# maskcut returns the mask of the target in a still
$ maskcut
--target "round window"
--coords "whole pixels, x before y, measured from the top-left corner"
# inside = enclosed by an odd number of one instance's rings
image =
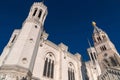
[[[105,52],[104,57],[107,57],[108,54],[106,53]]]

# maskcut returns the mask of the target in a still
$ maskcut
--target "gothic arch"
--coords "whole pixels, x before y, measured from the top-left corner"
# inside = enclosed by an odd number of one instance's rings
[[[104,59],[103,62],[104,63],[106,67],[110,66],[109,61],[106,59]]]
[[[40,18],[42,14],[43,10],[41,8],[39,11],[38,18]]]
[[[115,56],[113,56],[116,61],[117,65],[120,66],[120,61],[119,63],[120,60],[116,52],[114,55]]]
[[[55,60],[55,54],[54,56],[53,52],[47,52],[45,55],[44,59],[48,58],[52,60]]]
[[[43,76],[47,78],[52,78],[50,79],[54,78],[54,68],[55,62],[55,58],[52,52],[47,52],[46,56],[45,54],[44,63],[44,67]]]
[[[69,62],[68,65],[68,80],[75,80],[75,68],[73,63],[71,62]]]
[[[32,16],[35,16],[37,12],[38,8],[34,8],[34,12],[33,12]]]
[[[117,66],[117,63],[113,57],[109,57],[109,58],[111,62],[112,66]]]
[[[68,65],[69,68],[75,69],[75,67],[73,63],[71,62],[69,62]]]

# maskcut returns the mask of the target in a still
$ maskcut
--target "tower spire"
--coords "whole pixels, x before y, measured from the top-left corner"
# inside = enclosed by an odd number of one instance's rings
[[[92,21],[92,25],[94,28],[94,33],[98,33],[102,31],[100,28],[98,28],[95,21]]]

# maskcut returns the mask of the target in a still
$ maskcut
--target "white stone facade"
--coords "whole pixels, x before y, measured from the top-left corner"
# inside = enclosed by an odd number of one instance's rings
[[[33,4],[30,10],[29,14],[27,18],[24,22],[21,29],[14,30],[14,31],[8,43],[4,49],[0,57],[0,80],[98,80],[98,77],[102,76],[104,70],[105,70],[112,67],[119,67],[120,64],[119,55],[117,51],[105,32],[100,29],[96,26],[95,22],[93,23],[94,29],[93,37],[94,43],[94,47],[91,47],[87,49],[90,59],[88,62],[83,62],[80,54],[78,53],[74,54],[74,55],[68,51],[68,47],[65,44],[61,43],[57,45],[47,39],[48,35],[43,29],[45,19],[48,13],[47,11],[47,7],[42,3],[44,2],[38,2]],[[108,60],[108,64],[107,62],[104,64],[100,64],[105,60],[103,59]],[[114,59],[113,60],[113,61],[110,60]],[[115,63],[112,62],[116,61],[115,62]]]

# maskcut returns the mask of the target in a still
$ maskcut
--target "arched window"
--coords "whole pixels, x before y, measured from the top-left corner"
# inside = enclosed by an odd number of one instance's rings
[[[92,57],[93,63],[95,61],[92,53],[90,53],[91,59]]]
[[[104,45],[100,47],[100,50],[103,51],[107,50],[106,46]]]
[[[116,61],[117,65],[119,65],[120,67],[119,59],[116,57],[119,55],[115,55],[118,53],[115,53],[114,56],[113,56]]]
[[[105,64],[107,67],[110,66],[109,62],[107,61],[109,60],[104,59]]]
[[[54,64],[55,60],[52,52],[48,52],[45,58],[44,67],[43,76],[49,78],[54,78]]]
[[[117,64],[114,58],[112,57],[110,57],[110,58],[112,65],[113,66],[117,66]]]
[[[93,53],[96,60],[97,60],[96,53],[95,52]]]
[[[102,35],[103,39],[105,39],[107,37],[104,35]]]
[[[38,16],[40,19],[42,12],[42,10],[40,10]]]
[[[75,80],[75,72],[73,64],[70,62],[68,65],[68,80]]]
[[[39,8],[35,8],[33,15],[34,16],[35,16],[38,9]]]
[[[93,41],[96,43],[97,42],[95,38],[93,38]]]
[[[17,36],[16,34],[15,34],[11,42],[12,44],[14,42]]]
[[[101,37],[97,37],[97,39],[100,43],[101,40]]]

